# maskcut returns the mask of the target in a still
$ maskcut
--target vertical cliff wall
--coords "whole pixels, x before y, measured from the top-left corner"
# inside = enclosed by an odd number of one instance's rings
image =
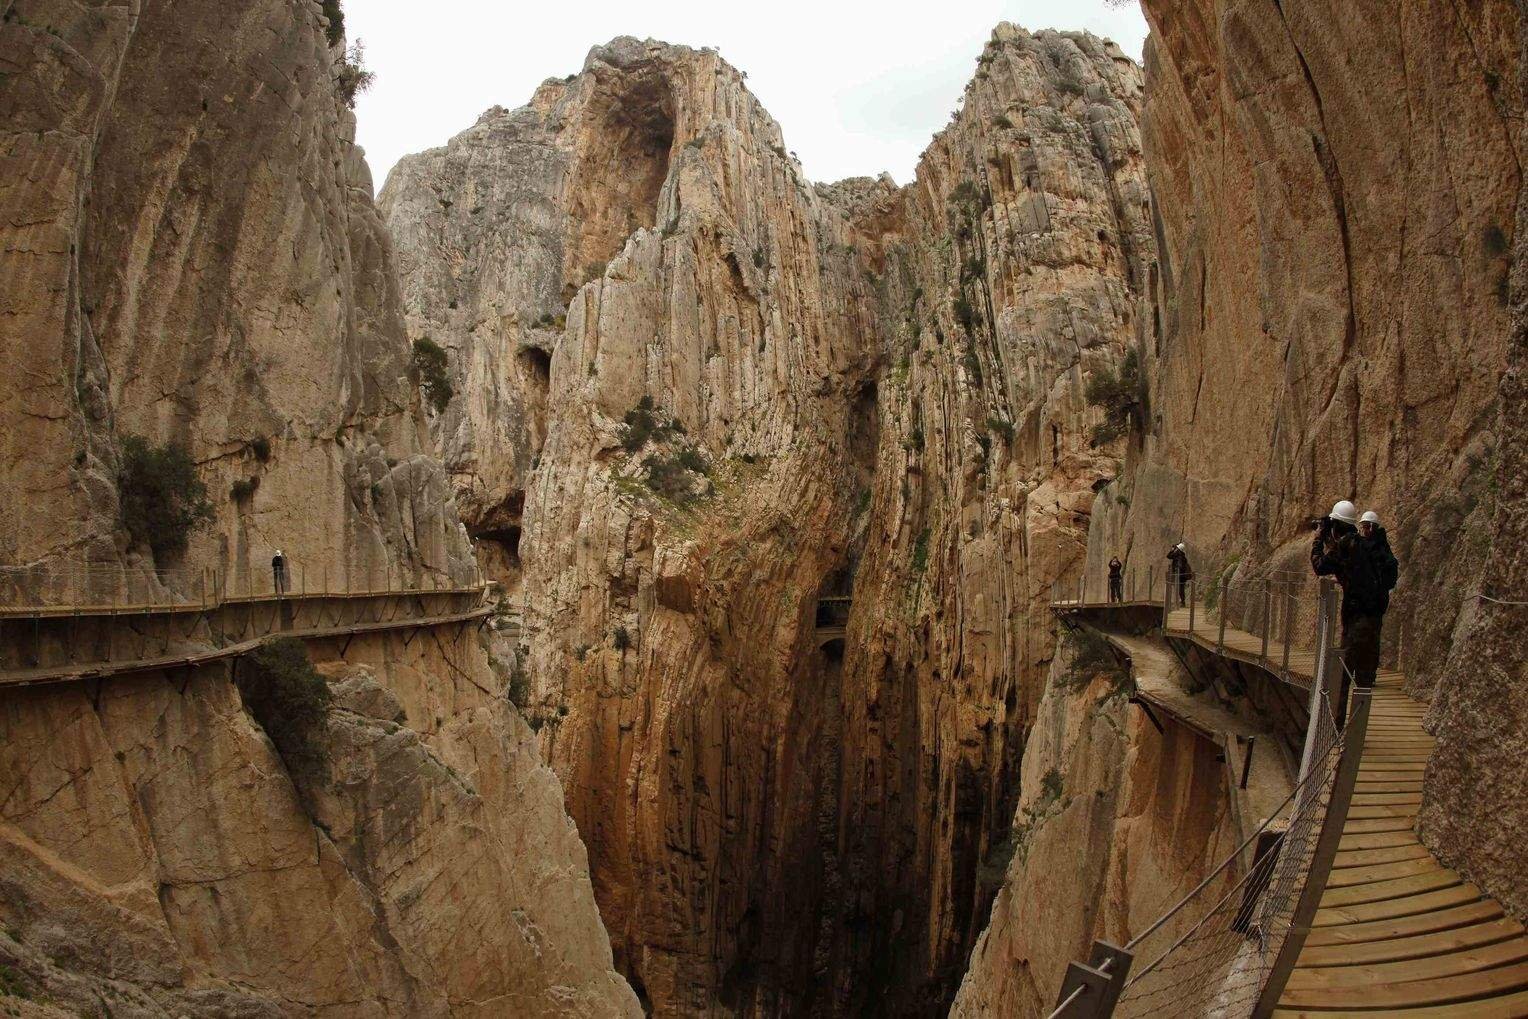
[[[389,247],[334,79],[338,54],[318,3],[292,0],[152,2],[0,4],[0,346],[9,370],[0,397],[0,564],[71,569],[88,562],[130,572],[217,567],[236,587],[280,545],[308,571],[352,579],[474,575],[469,545],[419,410]],[[245,708],[226,665],[0,693],[0,958],[6,987],[75,1011],[118,1015],[639,1015],[636,997],[615,972],[578,837],[562,807],[561,787],[503,693],[472,628],[309,645],[336,698],[318,738],[331,763],[327,780],[293,774]],[[213,521],[180,556],[156,562],[118,524],[120,449],[127,434],[186,445],[215,503]],[[231,483],[259,479],[236,500]]]
[[[1142,568],[1183,539],[1201,578],[1279,568],[1305,571],[1309,537],[1302,520],[1346,496],[1380,512],[1402,563],[1402,578],[1387,623],[1387,656],[1406,671],[1413,692],[1432,699],[1440,750],[1429,769],[1421,829],[1435,853],[1508,903],[1524,901],[1510,833],[1521,827],[1511,755],[1523,728],[1511,677],[1523,671],[1501,636],[1512,625],[1517,502],[1511,445],[1518,410],[1510,297],[1521,175],[1520,11],[1508,4],[1342,4],[1241,0],[1147,3],[1151,24],[1142,125],[1159,258],[1150,276],[1150,332],[1140,351],[1147,380],[1120,480],[1100,491],[1089,518],[1088,557],[1092,576],[1116,553]],[[1051,1001],[1062,969],[1015,903],[1035,903],[1051,881],[1049,857],[1015,868],[962,993],[962,1007],[1000,1002],[1034,1015]],[[1056,921],[1063,938],[1119,935],[1108,889],[1115,866],[1102,858],[1081,880],[1099,886],[1101,896]],[[1024,798],[1038,796],[1037,778],[1025,769]]]
[[[1097,39],[1000,27],[950,127],[928,149],[913,186],[863,179],[820,188],[807,182],[740,75],[712,53],[622,39],[592,51],[581,74],[544,84],[523,110],[494,109],[443,148],[405,159],[384,188],[383,205],[400,252],[410,333],[448,349],[462,402],[434,419],[470,525],[495,544],[505,580],[522,579],[532,713],[590,851],[597,896],[621,965],[657,1014],[934,1013],[946,1005],[996,886],[976,873],[1012,817],[1017,762],[1051,651],[1050,619],[1037,610],[1050,579],[1081,556],[1092,490],[1118,466],[1112,451],[1091,448],[1085,379],[1118,361],[1143,319],[1138,301],[1152,247],[1137,129],[1139,68]]]

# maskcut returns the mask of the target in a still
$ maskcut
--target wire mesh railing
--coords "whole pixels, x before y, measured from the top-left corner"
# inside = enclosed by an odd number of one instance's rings
[[[1368,691],[1359,691],[1346,727],[1332,705],[1344,668],[1337,649],[1337,604],[1334,585],[1326,580],[1316,589],[1314,643],[1317,652],[1300,776],[1283,803],[1187,895],[1122,947],[1097,941],[1088,964],[1074,963],[1068,970],[1052,1019],[1099,1019],[1106,1016],[1212,1016],[1230,1019],[1267,1015],[1292,970],[1330,871],[1357,774],[1369,707]],[[1167,596],[1167,612],[1172,613],[1172,595]]]
[[[160,569],[115,562],[83,562],[53,561],[27,566],[0,566],[0,611],[12,613],[94,613],[206,608],[233,601],[310,597],[347,597],[394,593],[464,590],[482,586],[475,569],[471,576],[453,576],[450,572],[419,566],[397,566],[390,562],[336,565],[325,560],[312,563],[284,557],[281,567],[269,563],[273,553],[255,557],[255,565],[233,567],[190,567]]]

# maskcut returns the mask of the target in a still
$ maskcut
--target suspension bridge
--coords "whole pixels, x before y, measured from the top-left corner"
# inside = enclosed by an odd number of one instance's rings
[[[476,580],[466,584],[436,572],[405,573],[386,567],[374,572],[312,571],[295,566],[280,583],[266,573],[231,576],[219,571],[135,571],[118,566],[66,564],[23,570],[0,570],[0,689],[104,679],[142,672],[196,667],[244,655],[268,641],[284,637],[305,640],[342,639],[341,656],[357,635],[403,631],[407,645],[419,631],[483,623],[495,610],[484,601],[488,586]]]
[[[1319,1017],[1323,1019],[1384,1015],[1494,1019],[1528,1016],[1528,933],[1492,899],[1435,858],[1415,833],[1423,776],[1435,740],[1422,727],[1425,707],[1404,693],[1402,673],[1382,669],[1373,692],[1354,691],[1346,726],[1333,716],[1341,673],[1335,586],[1304,575],[1270,573],[1234,581],[1224,575],[1204,593],[1154,570],[1126,576],[1112,593],[1100,577],[1091,592],[1086,577],[1052,591],[1051,609],[1069,626],[1086,626],[1117,638],[1118,622],[1149,617],[1154,635],[1184,662],[1229,663],[1240,674],[1255,673],[1287,697],[1297,693],[1308,706],[1298,769],[1286,795],[1255,829],[1190,892],[1123,945],[1096,940],[1088,959],[1070,965],[1051,1019],[1100,1019],[1111,1016]],[[1192,725],[1195,708],[1181,710],[1176,721]],[[1150,696],[1137,700],[1150,713]]]

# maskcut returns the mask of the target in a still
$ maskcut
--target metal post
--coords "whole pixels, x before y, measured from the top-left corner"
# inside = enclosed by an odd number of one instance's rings
[[[1268,655],[1271,625],[1271,580],[1265,579],[1263,587],[1262,614],[1262,639],[1261,660],[1266,664],[1268,660]]]
[[[1327,884],[1344,829],[1362,757],[1372,698],[1372,690],[1353,687],[1350,718],[1343,730],[1343,743],[1332,784],[1331,793],[1312,855],[1309,870],[1291,919],[1290,927],[1270,970],[1253,1014],[1253,1019],[1267,1019],[1274,1010],[1299,957]]]
[[[1291,583],[1286,585],[1283,636],[1283,648],[1281,668],[1281,678],[1288,683],[1289,675],[1289,664],[1291,649],[1295,604],[1294,585]]]
[[[1247,786],[1253,754],[1256,744],[1257,736],[1248,736],[1248,742],[1239,783],[1239,788],[1245,790]]]
[[[1219,606],[1219,618],[1217,648],[1217,654],[1224,654],[1226,620],[1228,607],[1229,587],[1229,578],[1223,574],[1220,579]]]
[[[1102,940],[1094,942],[1087,965],[1075,962],[1068,965],[1052,1019],[1106,1019],[1111,1016],[1120,996],[1132,962],[1132,954],[1113,944]]]

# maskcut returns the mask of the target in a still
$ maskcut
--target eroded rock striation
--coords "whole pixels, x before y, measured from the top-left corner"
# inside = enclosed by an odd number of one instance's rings
[[[390,248],[334,77],[342,48],[315,2],[134,2],[114,4],[8,3],[1,25],[0,346],[9,370],[0,408],[0,562],[66,575],[86,563],[119,577],[168,570],[170,587],[211,568],[235,592],[282,546],[310,579],[381,586],[404,578],[470,581],[476,572],[466,534],[419,410]],[[636,1016],[637,998],[617,974],[594,903],[583,846],[562,806],[562,792],[469,627],[307,642],[337,700],[316,737],[329,762],[327,778],[292,770],[243,705],[227,664],[0,692],[0,974],[43,1015]],[[119,523],[117,478],[126,435],[185,444],[213,498],[213,520],[181,554],[156,560]]]
[[[905,189],[884,178],[815,186],[803,178],[776,125],[717,54],[624,38],[593,50],[579,75],[545,83],[527,108],[491,111],[444,147],[402,161],[382,199],[399,253],[410,334],[447,348],[464,401],[433,420],[471,528],[500,545],[505,580],[523,580],[523,654],[543,750],[563,779],[620,966],[657,1015],[928,1013],[945,1007],[995,888],[977,864],[1004,839],[1014,808],[1019,757],[1052,650],[1051,623],[1042,608],[1051,578],[1081,558],[1093,487],[1116,473],[1116,452],[1091,445],[1086,378],[1119,360],[1144,323],[1141,301],[1153,244],[1137,129],[1141,70],[1114,47],[1090,37],[999,27],[957,112]]]

